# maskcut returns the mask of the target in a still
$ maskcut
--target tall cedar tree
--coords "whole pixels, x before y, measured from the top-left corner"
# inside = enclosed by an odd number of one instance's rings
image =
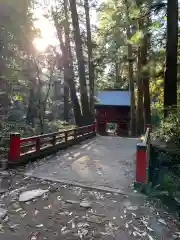
[[[130,112],[131,120],[130,125],[131,135],[134,136],[136,135],[136,123],[135,106],[135,98],[134,85],[134,81],[133,64],[133,53],[132,44],[129,43],[128,46],[128,70],[129,86],[131,97],[131,114]],[[127,39],[130,39],[132,35],[132,33],[130,29],[131,20],[129,14],[129,8],[128,1],[126,0],[124,0],[125,8],[125,16],[127,21],[127,25],[126,29]]]
[[[178,0],[168,0],[167,3],[167,32],[166,53],[166,66],[164,84],[164,115],[165,119],[168,115],[170,106],[171,108],[176,108],[177,106],[177,55],[178,35]]]
[[[92,55],[93,54],[92,51],[93,51],[92,44],[91,28],[90,21],[89,4],[89,0],[84,0],[84,6],[86,19],[86,23],[87,39],[88,58],[88,64],[89,80],[90,98],[89,97],[90,106],[90,110],[93,116],[94,110],[94,69]]]
[[[85,64],[84,60],[82,43],[80,31],[78,15],[77,13],[76,0],[69,0],[70,4],[70,6],[72,21],[74,36],[75,45],[77,61],[78,63],[78,69],[80,85],[81,104],[82,109],[83,117],[84,124],[88,124],[91,123],[92,120],[89,108],[89,104],[87,88],[86,77],[85,68]]]
[[[73,67],[71,63],[72,59],[72,57],[70,53],[71,51],[70,46],[69,27],[68,15],[67,4],[66,0],[64,0],[64,11],[65,17],[64,24],[65,40],[65,44],[63,41],[62,36],[63,26],[61,26],[60,25],[58,22],[58,17],[56,13],[53,13],[53,17],[60,45],[61,49],[63,62],[64,76],[65,83],[67,83],[69,87],[70,91],[70,95],[73,107],[74,115],[76,124],[79,126],[83,125],[82,120],[82,116],[79,102],[77,96],[75,84],[74,80]],[[61,68],[61,66],[58,67]]]

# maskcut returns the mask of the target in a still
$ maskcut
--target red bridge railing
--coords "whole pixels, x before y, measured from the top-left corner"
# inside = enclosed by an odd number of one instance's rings
[[[92,125],[81,127],[63,131],[53,132],[55,133],[46,134],[25,138],[21,138],[19,133],[14,133],[10,135],[10,140],[8,157],[8,161],[11,163],[15,163],[23,161],[26,159],[38,157],[47,155],[53,152],[54,150],[58,150],[66,148],[84,140],[94,136],[96,135],[96,127],[94,122]]]
[[[137,144],[136,157],[136,178],[134,186],[144,192],[148,193],[149,189],[150,189],[149,176],[149,171],[150,155],[151,141],[150,136],[152,128],[150,124],[148,124],[146,130],[146,131],[143,142]]]

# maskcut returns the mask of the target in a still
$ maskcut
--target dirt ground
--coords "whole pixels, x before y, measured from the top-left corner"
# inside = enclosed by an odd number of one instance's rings
[[[158,200],[150,201],[145,196],[140,194],[133,190],[133,184],[135,173],[135,154],[137,139],[109,137],[98,137],[73,147],[33,163],[17,169],[6,172],[0,172],[0,240],[76,240],[80,239],[121,240],[141,239],[146,240],[167,240],[180,239],[180,232],[176,227],[177,223],[174,217],[170,213]]]
[[[24,176],[23,171],[19,172],[15,170],[12,172],[2,172],[0,175],[1,180],[0,199],[0,240],[41,240],[45,239],[54,240],[99,239],[108,240],[114,239],[120,240],[127,240],[134,239],[165,240],[180,239],[180,233],[176,228],[176,221],[160,203],[156,201],[150,201],[140,194],[133,192],[126,194],[120,194],[66,185],[51,181],[43,180],[31,177]],[[26,191],[34,190],[35,189],[43,189],[48,191],[42,195],[26,202],[20,202],[19,196]]]

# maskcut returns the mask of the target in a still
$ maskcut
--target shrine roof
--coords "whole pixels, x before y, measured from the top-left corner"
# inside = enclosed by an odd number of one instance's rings
[[[98,91],[95,93],[96,101],[95,105],[112,106],[130,106],[130,93],[129,91],[121,90],[112,90],[108,91],[104,90],[105,91]]]

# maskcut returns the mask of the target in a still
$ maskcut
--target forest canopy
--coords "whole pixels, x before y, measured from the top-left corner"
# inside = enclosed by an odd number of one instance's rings
[[[1,86],[0,99],[1,103],[0,114],[2,135],[15,130],[19,131],[26,135],[49,132],[73,125],[81,126],[91,123],[94,119],[95,91],[107,89],[128,89],[131,94],[131,134],[134,135],[143,133],[147,124],[160,124],[172,114],[178,114],[179,73],[178,16],[178,0],[173,1],[153,0],[69,0],[44,1],[22,0],[15,1],[9,0],[3,0],[0,4],[0,38],[1,42],[0,49],[1,59],[0,70]]]

